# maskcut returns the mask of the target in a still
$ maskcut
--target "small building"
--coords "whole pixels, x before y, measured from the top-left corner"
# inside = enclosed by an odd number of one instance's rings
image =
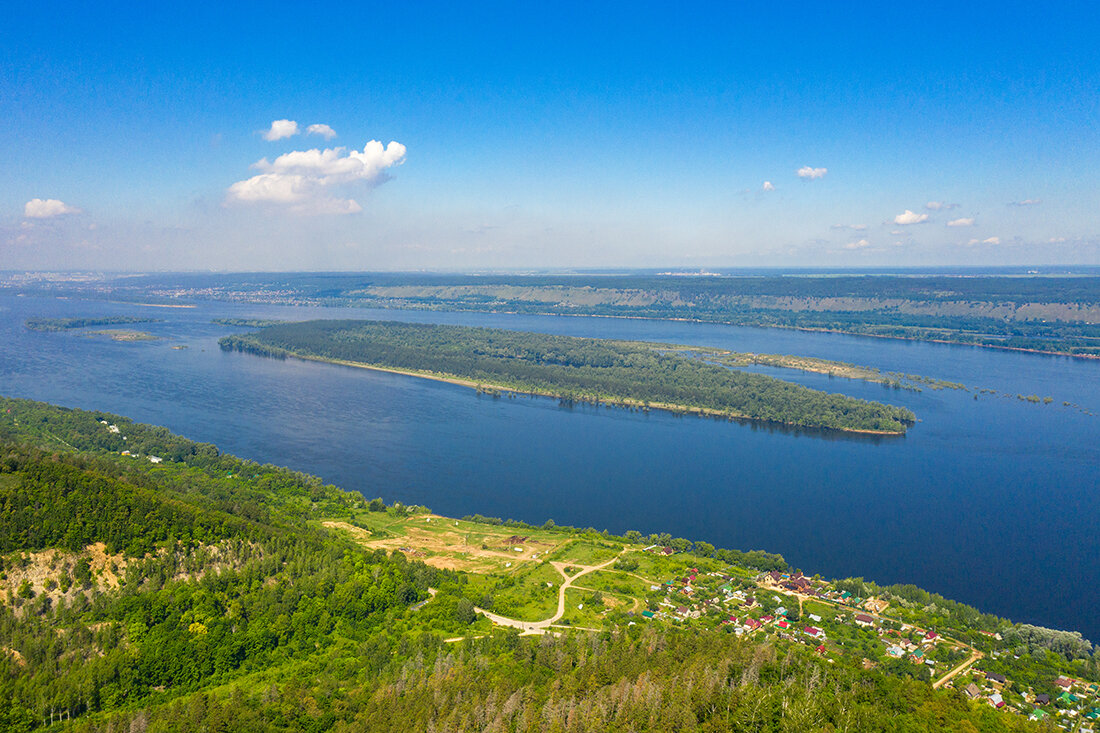
[[[1062,688],[1064,690],[1068,690],[1072,688],[1074,684],[1074,680],[1060,676],[1054,680],[1053,684],[1058,687]]]
[[[873,626],[874,620],[871,616],[864,614],[857,614],[854,619],[856,624],[860,626]]]
[[[745,621],[744,626],[749,629],[754,631],[760,628],[762,625],[757,619],[750,618]]]
[[[981,691],[975,683],[971,682],[964,690],[964,694],[971,699],[975,699],[981,695]]]
[[[1001,695],[997,693],[993,693],[989,698],[989,704],[995,708],[1000,708],[1004,707],[1005,703]]]
[[[813,621],[819,623],[823,620],[822,619],[819,615],[813,614],[808,614],[809,618]]]
[[[789,628],[789,623],[785,620],[780,620],[777,624],[778,627],[785,630]]]
[[[937,633],[933,631],[929,631],[925,634],[924,639],[928,641],[936,641],[939,637]]]
[[[1040,721],[1048,717],[1048,713],[1040,708],[1035,708],[1028,716],[1029,720],[1036,721]]]
[[[812,626],[806,626],[803,630],[806,634],[812,637],[818,637],[822,633],[820,629]]]
[[[987,672],[986,679],[994,684],[1003,686],[1006,682],[1006,677],[1001,674],[993,672]]]
[[[1050,703],[1050,695],[1046,693],[1041,693],[1035,696],[1035,703],[1038,705],[1045,705]]]

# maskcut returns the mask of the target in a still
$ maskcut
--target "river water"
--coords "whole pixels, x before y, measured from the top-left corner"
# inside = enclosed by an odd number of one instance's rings
[[[625,531],[664,532],[725,547],[776,551],[806,572],[832,577],[861,576],[883,583],[910,583],[1018,621],[1076,630],[1100,642],[1100,486],[1100,418],[1061,404],[1065,400],[1100,415],[1100,362],[968,347],[721,325],[600,318],[324,309],[213,303],[184,308],[0,295],[0,394],[113,412],[156,424],[246,458],[293,467],[368,496],[421,504],[446,515],[480,514]],[[499,327],[573,335],[633,339],[823,357],[996,389],[997,397],[950,390],[896,391],[877,385],[783,370],[761,370],[815,387],[910,407],[920,419],[905,437],[878,439],[798,432],[698,418],[585,406],[565,407],[545,398],[494,399],[458,386],[346,367],[221,352],[217,339],[239,330],[210,323],[215,317],[316,318],[373,318]],[[123,343],[73,332],[37,333],[22,326],[27,317],[146,315],[162,322],[124,326],[157,334],[158,341]],[[1054,397],[1048,406],[1020,401],[1017,393]]]

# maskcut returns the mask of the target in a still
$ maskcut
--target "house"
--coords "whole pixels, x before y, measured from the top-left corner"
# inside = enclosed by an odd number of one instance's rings
[[[809,618],[813,621],[819,623],[823,620],[822,619],[819,615],[813,614],[808,614]]]
[[[975,683],[971,682],[964,690],[964,692],[968,698],[975,699],[980,696],[981,692]]]
[[[747,628],[754,631],[760,628],[763,625],[757,620],[752,618],[748,618],[743,625]]]
[[[860,626],[872,626],[874,622],[873,618],[865,614],[857,614],[854,619],[856,624]]]
[[[1000,708],[1004,707],[1005,703],[1001,695],[997,693],[995,693],[989,697],[989,704],[995,708]]]
[[[987,680],[997,685],[1003,685],[1007,682],[1005,676],[998,673],[991,672],[987,672],[986,677]]]
[[[760,618],[761,622],[765,623],[769,623],[773,621],[774,621],[774,617],[770,615],[765,615]]]
[[[789,628],[789,623],[785,620],[780,620],[777,624],[778,627],[785,630]]]
[[[147,456],[148,460],[152,463],[157,464],[161,463],[163,459],[160,457],[152,455]]]
[[[646,618],[648,619],[652,619],[656,616],[655,615],[652,611],[647,610],[643,610],[641,615]]]
[[[1035,708],[1029,716],[1028,715],[1029,720],[1036,721],[1040,721],[1047,717],[1048,717],[1048,713],[1040,708]]]
[[[808,635],[815,638],[822,634],[821,630],[815,627],[811,626],[806,626],[803,631]]]
[[[672,547],[664,547],[660,550],[660,554],[667,556],[671,556],[675,552]]]
[[[776,609],[775,614],[777,616],[785,616],[788,614],[788,610],[783,606],[781,606]]]
[[[1040,705],[1045,705],[1050,703],[1050,695],[1046,693],[1041,693],[1035,696],[1035,704]]]
[[[894,646],[888,647],[887,651],[887,655],[893,658],[900,658],[904,655],[905,651],[899,646]]]
[[[1060,700],[1068,704],[1072,704],[1078,702],[1079,698],[1071,693],[1067,692],[1063,692],[1057,699]]]
[[[1053,684],[1063,689],[1064,690],[1068,690],[1072,688],[1074,684],[1074,680],[1060,676],[1054,680]]]
[[[938,634],[933,631],[929,631],[924,635],[924,639],[928,641],[934,641],[938,639]]]

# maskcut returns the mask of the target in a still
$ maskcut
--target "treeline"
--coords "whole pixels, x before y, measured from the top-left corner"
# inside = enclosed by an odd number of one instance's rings
[[[74,730],[86,733],[141,729],[151,733],[182,733],[195,730],[272,731],[485,731],[491,733],[568,733],[586,731],[666,732],[670,731],[753,732],[860,731],[907,732],[941,730],[994,732],[1040,730],[1023,717],[1001,713],[986,705],[973,706],[958,691],[934,691],[927,683],[893,677],[844,663],[830,664],[807,648],[741,640],[731,635],[678,630],[659,631],[638,626],[620,634],[520,637],[515,633],[501,633],[452,645],[427,636],[397,643],[385,639],[362,647],[356,663],[363,677],[347,686],[347,671],[334,659],[278,686],[235,687],[223,694],[199,694],[151,710],[127,711],[105,721],[80,724]]]
[[[660,345],[455,326],[369,321],[311,321],[271,326],[257,333],[222,338],[221,348],[281,358],[291,354],[374,365],[403,370],[429,372],[498,387],[556,396],[567,401],[624,402],[636,405],[708,410],[731,416],[806,427],[902,434],[915,419],[911,410],[819,391],[770,377],[723,367],[660,349]]]
[[[568,525],[558,525],[550,519],[538,526],[512,519],[503,519],[475,514],[462,517],[464,521],[521,529],[554,531],[566,535],[592,539],[634,544],[640,543],[672,548],[676,551],[706,558],[714,558],[726,563],[766,571],[776,570],[785,571],[791,568],[782,555],[758,550],[746,551],[717,548],[710,543],[699,541],[694,542],[683,538],[675,538],[667,533],[656,533],[644,535],[635,530],[630,530],[621,535],[615,535],[606,530],[597,530],[593,528],[578,528]]]
[[[35,318],[26,320],[25,325],[28,329],[38,331],[60,331],[87,327],[126,324],[159,322],[159,319],[138,317],[119,316],[111,317],[81,318]]]

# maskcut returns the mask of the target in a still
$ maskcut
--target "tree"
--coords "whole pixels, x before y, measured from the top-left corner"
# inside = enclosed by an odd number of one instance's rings
[[[372,512],[383,512],[386,508],[383,500],[379,497],[371,500],[368,505],[368,510]]]

